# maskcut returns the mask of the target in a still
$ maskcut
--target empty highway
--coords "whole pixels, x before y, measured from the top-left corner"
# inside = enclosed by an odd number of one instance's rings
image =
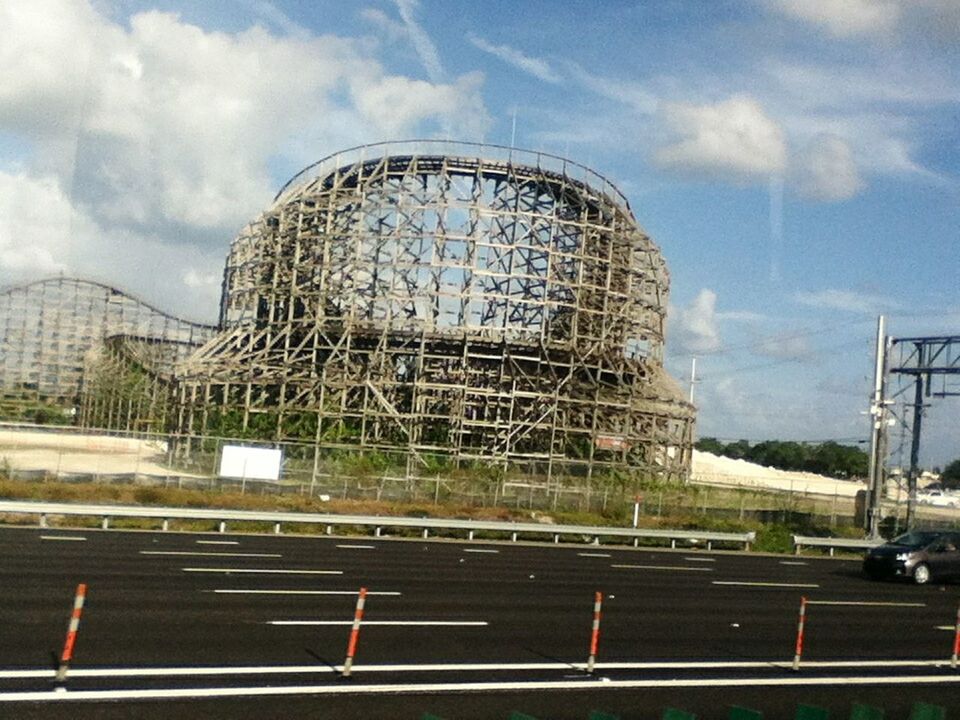
[[[892,719],[919,700],[960,708],[960,672],[949,668],[958,603],[958,586],[873,583],[860,577],[858,561],[677,550],[445,541],[9,528],[0,530],[0,716],[97,718],[142,717],[257,717],[418,718],[426,711],[449,718],[504,718],[514,709],[544,718],[585,718],[597,708],[628,718],[656,718],[667,705],[697,712],[702,718],[725,717],[730,704],[748,705],[775,717],[791,717],[797,701],[818,704],[843,715],[854,700],[884,706]],[[89,588],[65,693],[54,688],[53,677],[78,582]],[[359,587],[369,589],[352,677],[344,680],[341,672]],[[597,668],[591,676],[585,672],[595,592],[602,592],[603,605]],[[808,598],[803,658],[799,672],[792,669],[800,596]]]

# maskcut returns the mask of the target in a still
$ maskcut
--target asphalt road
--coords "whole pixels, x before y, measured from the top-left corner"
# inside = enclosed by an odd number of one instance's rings
[[[731,704],[763,710],[769,718],[792,718],[798,701],[826,707],[843,719],[855,700],[885,707],[890,720],[906,716],[916,700],[960,710],[960,672],[949,669],[958,603],[958,586],[873,583],[862,578],[854,561],[731,553],[407,540],[51,530],[0,528],[0,718],[255,717],[418,718],[426,711],[447,718],[506,718],[514,709],[542,718],[586,718],[598,708],[625,718],[657,718],[668,705],[697,713],[700,718],[725,718]],[[53,692],[52,672],[63,641],[77,583],[89,587],[66,692]],[[352,679],[339,677],[359,587],[369,590]],[[603,592],[603,615],[595,674],[585,674],[595,591]],[[792,670],[800,596],[809,599],[801,671]]]

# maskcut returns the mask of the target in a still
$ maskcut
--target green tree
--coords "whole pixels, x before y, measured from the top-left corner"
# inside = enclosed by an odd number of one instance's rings
[[[960,459],[956,459],[949,463],[944,469],[941,475],[941,481],[945,487],[952,488],[960,487]]]
[[[715,455],[722,455],[724,450],[724,444],[719,441],[715,438],[710,437],[706,437],[698,440],[695,444],[695,448],[699,451],[711,453]]]

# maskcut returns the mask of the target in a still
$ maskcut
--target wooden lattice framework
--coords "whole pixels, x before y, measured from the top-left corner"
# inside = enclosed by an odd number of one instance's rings
[[[684,477],[689,469],[694,410],[661,365],[668,277],[662,254],[638,225],[624,197],[605,179],[581,165],[549,156],[490,146],[417,142],[361,147],[331,156],[304,170],[283,189],[269,208],[234,240],[226,263],[220,334],[178,368],[179,430],[185,436],[233,435],[313,442],[319,448],[347,448],[404,454],[408,474],[416,474],[439,455],[460,464],[499,463],[546,475],[589,475],[602,468],[630,469],[669,478]]]
[[[174,350],[170,361],[183,360],[217,332],[214,326],[191,322],[169,315],[114,287],[95,282],[68,277],[57,277],[0,290],[0,386],[3,401],[2,412],[6,417],[18,417],[24,409],[38,404],[56,406],[67,410],[78,407],[88,364],[109,337],[123,335],[141,338],[150,343],[170,343]]]

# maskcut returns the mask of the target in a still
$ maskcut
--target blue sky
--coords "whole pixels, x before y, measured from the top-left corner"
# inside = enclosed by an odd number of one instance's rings
[[[225,250],[240,227],[262,210],[289,176],[320,157],[355,144],[408,137],[441,137],[506,144],[564,155],[614,180],[667,259],[672,278],[666,364],[683,385],[688,382],[692,357],[697,356],[699,433],[728,439],[865,440],[876,315],[885,313],[894,337],[960,333],[960,3],[950,0],[725,0],[639,2],[372,0],[365,2],[239,0],[203,3],[168,0],[0,0],[0,22],[6,28],[0,54],[0,282],[15,283],[64,272],[111,282],[188,318],[214,319]],[[960,457],[960,398],[934,400],[928,411],[922,458],[930,466]]]

